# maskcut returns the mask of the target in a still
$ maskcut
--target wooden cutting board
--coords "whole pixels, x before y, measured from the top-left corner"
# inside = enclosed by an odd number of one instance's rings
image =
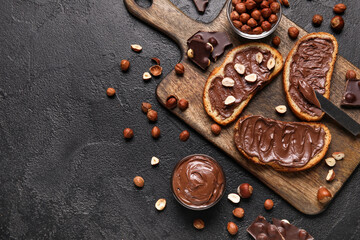
[[[180,98],[186,98],[189,102],[189,107],[186,111],[182,112],[177,108],[171,111],[211,142],[220,148],[251,173],[301,212],[313,215],[321,212],[327,207],[317,201],[317,191],[320,186],[326,186],[334,196],[341,188],[360,162],[360,137],[355,138],[338,125],[326,115],[322,121],[330,129],[332,136],[332,141],[326,158],[336,151],[342,151],[347,155],[343,161],[338,161],[335,167],[336,177],[333,182],[327,183],[325,179],[329,169],[323,161],[313,168],[306,171],[295,173],[284,173],[276,172],[271,168],[254,164],[243,157],[237,150],[233,142],[234,123],[223,129],[220,135],[216,137],[211,132],[210,127],[213,122],[203,109],[202,96],[203,88],[208,76],[213,69],[221,64],[225,57],[221,57],[216,63],[212,63],[207,71],[202,71],[185,57],[187,39],[198,31],[223,31],[227,32],[235,46],[248,42],[235,34],[232,30],[226,16],[226,8],[224,7],[217,18],[212,22],[208,24],[199,23],[186,16],[168,0],[154,0],[150,8],[142,8],[137,5],[134,0],[124,0],[126,7],[131,14],[172,38],[179,46],[182,52],[183,58],[181,62],[185,67],[185,74],[181,78],[175,74],[174,70],[170,72],[158,86],[156,92],[159,102],[164,105],[169,95],[174,95]],[[256,95],[246,108],[242,115],[249,114],[255,114],[286,121],[299,121],[290,110],[282,117],[277,115],[274,110],[275,106],[286,103],[282,82],[281,74],[269,85]],[[331,84],[331,94],[330,101],[339,106],[345,86],[345,74],[348,69],[354,69],[360,77],[360,71],[343,57],[338,56]],[[278,49],[285,59],[288,53],[296,41],[290,40],[287,34],[287,29],[291,26],[297,26],[300,30],[299,38],[308,33],[287,18],[283,16],[275,33],[269,37],[260,41],[270,44],[272,37],[277,34],[283,40]],[[344,110],[360,123],[360,109]]]

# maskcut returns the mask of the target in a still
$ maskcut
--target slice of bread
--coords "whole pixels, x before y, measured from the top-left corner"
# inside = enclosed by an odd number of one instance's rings
[[[218,67],[214,69],[208,78],[204,88],[203,97],[203,103],[206,111],[209,116],[212,117],[215,122],[222,125],[226,125],[234,121],[238,117],[249,102],[258,91],[268,84],[279,74],[283,67],[283,58],[281,54],[277,50],[266,44],[262,43],[251,43],[247,44],[241,45],[233,49],[227,54],[225,59],[223,63]],[[239,52],[248,48],[255,48],[253,47],[265,50],[271,52],[271,53],[275,60],[275,66],[272,71],[268,78],[258,89],[247,96],[247,98],[238,104],[234,110],[231,116],[224,118],[219,114],[219,112],[212,107],[209,94],[209,90],[212,82],[218,77],[224,77],[224,71],[226,64],[233,62],[235,56]]]
[[[331,135],[329,130],[324,124],[318,123],[300,122],[296,122],[296,124],[303,124],[316,127],[321,127],[325,132],[325,136],[324,145],[321,151],[318,153],[307,162],[308,163],[301,167],[288,167],[281,165],[276,161],[267,162],[267,163],[262,161],[257,157],[253,156],[249,156],[245,151],[245,150],[240,148],[236,146],[239,151],[248,159],[258,164],[271,166],[273,168],[277,171],[287,172],[291,172],[302,171],[310,168],[314,166],[320,162],[324,157],[329,147],[331,140]],[[239,125],[241,121],[249,117],[253,117],[251,115],[247,115],[242,117],[238,120],[238,121],[235,126],[234,136],[235,146],[236,144],[237,146],[235,138],[240,136],[239,134]],[[290,124],[293,122],[286,122],[269,119],[274,121],[279,122],[286,124]]]
[[[295,45],[289,53],[285,62],[283,74],[283,84],[286,95],[287,101],[291,109],[296,116],[302,120],[307,121],[318,121],[322,119],[324,112],[319,116],[313,115],[306,112],[301,111],[300,107],[297,104],[292,98],[289,92],[290,84],[290,69],[294,54],[296,53],[300,44],[305,41],[310,39],[317,38],[326,39],[330,40],[333,44],[334,48],[332,55],[332,60],[330,63],[330,68],[326,75],[325,93],[323,97],[330,98],[330,83],[338,51],[338,44],[336,38],[332,35],[328,33],[322,32],[312,33],[305,36],[300,39]]]

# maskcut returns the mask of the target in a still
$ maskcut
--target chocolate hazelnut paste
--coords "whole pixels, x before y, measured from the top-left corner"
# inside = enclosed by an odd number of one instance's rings
[[[306,164],[324,148],[326,134],[323,128],[298,122],[282,122],[260,116],[252,116],[240,120],[234,137],[237,148],[242,150],[249,156],[258,158],[262,162],[267,163],[274,161],[280,165],[286,167],[292,167],[296,168],[305,166]]]
[[[224,77],[217,77],[213,80],[209,89],[209,95],[212,108],[217,111],[221,115],[223,119],[230,117],[233,113],[235,108],[251,94],[261,89],[266,84],[272,71],[267,68],[267,63],[269,59],[274,57],[273,56],[270,51],[261,49],[256,47],[251,47],[240,51],[236,54],[233,61],[225,65],[224,73]],[[222,86],[222,80],[226,77],[230,77],[235,81],[235,85],[231,88]],[[234,70],[234,65],[238,63],[245,66],[245,72],[242,76]],[[257,81],[252,83],[246,81],[244,77],[250,74],[257,74]],[[230,105],[225,105],[225,99],[229,96],[234,96],[236,100],[234,104]],[[256,53],[261,52],[263,56],[263,61],[259,64],[256,60]]]
[[[223,194],[225,186],[225,177],[221,167],[220,167],[218,163],[204,155],[191,155],[178,163],[175,167],[172,178],[172,185],[173,191],[177,198],[184,204],[194,208],[201,208],[206,207],[217,201]]]
[[[322,110],[314,104],[313,99],[309,98],[309,96],[304,93],[309,92],[303,87],[309,86],[320,93],[324,95],[325,93],[326,78],[327,74],[330,69],[330,64],[332,60],[332,55],[334,50],[334,46],[331,40],[318,38],[312,38],[300,43],[296,52],[293,56],[290,67],[289,80],[290,84],[289,89],[289,93],[291,97],[302,111],[312,116],[319,116],[322,114]],[[306,84],[300,84],[303,80]]]

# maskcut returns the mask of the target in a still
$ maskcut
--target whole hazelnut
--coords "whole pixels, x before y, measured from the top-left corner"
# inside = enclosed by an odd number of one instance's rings
[[[261,10],[262,16],[265,18],[269,18],[272,13],[272,12],[270,8],[265,8]]]
[[[254,18],[250,18],[247,22],[247,25],[251,27],[251,28],[255,28],[253,27],[257,26],[257,22]]]
[[[249,33],[251,31],[251,27],[250,27],[247,25],[243,25],[240,30],[245,33]]]
[[[346,80],[355,79],[356,79],[356,72],[353,70],[348,70],[346,74]]]
[[[250,15],[247,13],[243,13],[239,16],[241,17],[239,18],[241,22],[245,24],[250,19]]]
[[[234,6],[242,1],[240,0],[232,0],[232,5]]]
[[[172,96],[170,96],[169,98],[168,96],[166,103],[166,107],[169,109],[173,109],[175,108],[177,104],[177,100],[176,97]]]
[[[265,22],[262,22],[261,26],[264,31],[268,31],[272,28],[271,24],[267,21],[263,21]]]
[[[272,24],[277,22],[278,20],[278,18],[276,14],[271,14],[269,18],[268,19],[269,22],[272,23]]]
[[[317,198],[320,203],[324,203],[324,204],[330,201],[332,197],[332,195],[327,188],[321,186],[318,190],[317,197]]]
[[[245,13],[247,11],[246,7],[244,3],[238,3],[237,5],[236,3],[235,10],[240,14]]]
[[[267,199],[264,203],[264,206],[266,210],[271,210],[273,208],[274,204],[272,200],[271,199]]]
[[[261,25],[265,20],[263,16],[260,16],[260,18],[258,22],[259,25]]]
[[[190,136],[190,133],[186,130],[185,130],[181,132],[179,136],[179,139],[184,142],[188,140]]]
[[[257,21],[259,21],[261,16],[262,16],[260,11],[256,9],[257,10],[255,10],[251,13],[251,17]]]
[[[239,13],[235,11],[232,11],[230,14],[230,19],[234,21],[234,20],[238,20],[239,18]]]
[[[180,99],[178,103],[178,106],[181,111],[184,111],[188,108],[189,104],[187,100],[185,99]]]
[[[321,25],[323,21],[323,17],[321,15],[317,14],[315,16],[314,14],[312,21],[315,26],[319,26]]]
[[[149,103],[145,102],[143,102],[141,108],[144,113],[147,113],[152,107],[153,106]]]
[[[108,88],[106,92],[107,96],[109,97],[113,97],[115,95],[116,91],[114,88]]]
[[[262,34],[263,32],[263,31],[262,27],[257,27],[253,29],[252,33],[255,34]]]
[[[235,20],[233,21],[232,21],[234,26],[239,29],[241,29],[241,28],[243,25],[241,21]]]
[[[289,7],[290,5],[288,0],[282,0],[282,3],[285,7]]]
[[[290,27],[288,30],[288,34],[290,38],[295,39],[298,37],[299,33],[299,32],[298,28],[294,27]]]
[[[125,139],[129,139],[133,138],[134,134],[132,129],[128,128],[126,128],[123,130],[123,134]]]
[[[130,65],[130,62],[127,60],[121,60],[120,66],[122,71],[125,72],[129,69]]]
[[[251,10],[255,8],[256,6],[256,2],[253,0],[248,0],[245,2],[246,8],[247,10]]]
[[[332,29],[333,27],[333,30],[340,32],[344,27],[344,19],[340,16],[336,16],[332,18],[331,23],[330,22]]]
[[[201,219],[196,219],[193,221],[193,225],[196,229],[200,230],[204,228],[205,226],[205,224],[203,220]]]
[[[184,65],[180,63],[179,63],[175,65],[175,71],[177,75],[183,75],[185,70]]]
[[[238,231],[238,226],[233,222],[228,222],[227,227],[227,231],[228,229],[229,234],[234,235],[236,235]]]
[[[243,218],[244,214],[244,209],[242,208],[235,208],[232,212],[235,217],[239,218]]]
[[[211,130],[214,135],[219,135],[220,134],[222,129],[220,128],[222,127],[215,123],[211,125]]]
[[[147,118],[150,119],[148,120],[153,122],[157,121],[158,117],[157,111],[150,109],[147,113]]]
[[[333,8],[333,11],[337,14],[343,14],[347,8],[345,4],[341,3],[338,3],[340,4],[336,4]]]
[[[274,2],[270,4],[270,8],[273,13],[278,13],[280,10],[280,4],[278,2]]]
[[[156,139],[160,137],[161,132],[159,127],[155,126],[154,126],[151,131],[151,134],[154,139]]]
[[[272,44],[277,47],[280,45],[281,41],[280,37],[279,36],[275,36],[272,40]]]
[[[240,185],[237,190],[239,195],[243,198],[250,198],[252,196],[253,188],[250,184],[246,183],[244,183]]]
[[[134,177],[133,181],[136,187],[142,188],[144,185],[144,180],[141,176],[138,176]]]
[[[268,1],[262,1],[260,5],[261,8],[269,8],[270,5]]]

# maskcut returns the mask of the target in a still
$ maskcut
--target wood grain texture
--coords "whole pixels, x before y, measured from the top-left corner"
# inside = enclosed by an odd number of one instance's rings
[[[223,57],[217,63],[212,63],[207,71],[203,71],[198,68],[183,55],[186,49],[186,40],[196,32],[200,30],[205,31],[227,31],[235,47],[248,41],[237,36],[231,29],[227,19],[225,6],[214,21],[208,24],[203,24],[192,20],[186,16],[168,0],[153,0],[152,6],[145,9],[140,7],[132,0],[124,0],[128,10],[132,14],[172,38],[179,46],[183,54],[182,62],[185,67],[185,76],[177,76],[173,70],[158,86],[156,92],[159,102],[164,105],[167,97],[172,95],[189,100],[189,108],[183,112],[176,108],[172,112],[211,142],[222,150],[301,212],[312,215],[322,212],[327,206],[318,202],[316,196],[319,186],[325,186],[335,195],[340,189],[360,162],[360,139],[352,136],[326,115],[321,122],[330,129],[332,136],[332,142],[326,157],[330,156],[332,152],[343,151],[346,155],[345,160],[337,162],[335,167],[336,177],[333,182],[327,183],[325,178],[329,169],[323,161],[310,170],[296,173],[285,173],[277,172],[269,167],[257,165],[245,159],[237,150],[233,141],[234,123],[223,129],[220,135],[216,137],[211,133],[210,127],[213,122],[204,110],[202,100],[202,93],[205,82],[212,69],[220,65]],[[256,114],[284,121],[299,121],[290,110],[282,117],[276,114],[274,108],[278,105],[286,103],[282,82],[282,76],[278,76],[272,83],[257,94],[245,109],[241,116],[248,114]],[[330,99],[338,107],[345,87],[345,74],[348,69],[354,69],[360,76],[360,71],[348,61],[342,57],[338,56],[332,79]],[[275,33],[260,41],[270,44],[272,37],[278,35],[282,41],[278,49],[285,59],[295,42],[287,36],[287,28],[297,25],[284,16]],[[360,121],[360,109],[347,109],[346,112],[356,120]],[[299,38],[308,33],[299,27],[300,31]]]

